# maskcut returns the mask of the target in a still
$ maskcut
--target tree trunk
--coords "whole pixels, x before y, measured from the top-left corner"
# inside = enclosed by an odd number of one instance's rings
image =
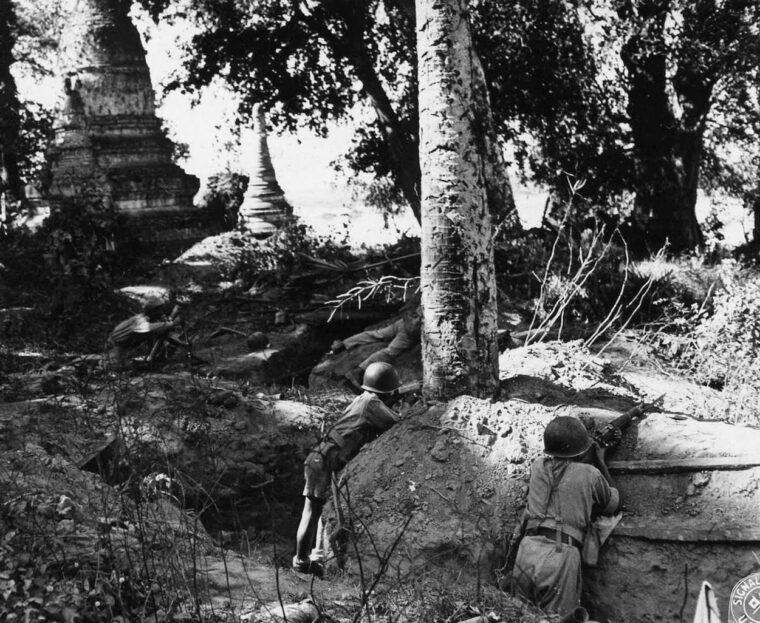
[[[486,77],[479,57],[473,48],[472,53],[474,80],[473,85],[475,104],[478,111],[476,118],[479,122],[476,126],[481,148],[485,161],[485,179],[489,208],[494,228],[505,227],[512,231],[519,231],[521,227],[514,200],[513,192],[507,171],[507,164],[504,158],[499,139],[494,126]],[[388,0],[407,14],[412,20],[416,21],[415,0]],[[416,169],[418,176],[420,169],[418,161]],[[419,176],[416,187],[419,188]]]
[[[364,90],[375,110],[379,127],[387,143],[397,182],[416,219],[421,223],[420,195],[419,191],[420,169],[417,146],[413,141],[403,135],[401,125],[389,99],[367,55],[353,58],[353,65]]]
[[[473,55],[466,0],[418,0],[416,13],[419,95],[422,220],[422,254],[421,281],[424,316],[423,339],[423,383],[426,396],[437,399],[447,399],[466,393],[478,396],[491,395],[498,386],[498,352],[496,336],[497,322],[491,220],[485,186],[486,163],[478,143],[476,124],[477,104],[474,93]]]
[[[488,206],[495,231],[502,227],[512,231],[519,231],[521,227],[507,170],[507,164],[494,126],[486,77],[479,57],[473,49],[472,53],[473,65],[473,95],[475,108],[476,134],[484,161],[484,172]]]
[[[13,3],[3,1],[0,5],[0,202],[3,210],[1,228],[8,218],[7,209],[7,201],[22,199],[22,188],[19,170],[18,155],[18,144],[20,128],[19,103],[15,80],[11,72],[11,66],[14,62],[13,49],[15,38],[14,34],[15,16]]]
[[[670,251],[678,252],[695,248],[704,242],[695,214],[699,168],[701,161],[704,119],[709,109],[709,87],[702,83],[698,75],[691,75],[674,85],[669,85],[667,62],[664,50],[664,30],[669,7],[669,0],[644,0],[638,3],[638,14],[647,29],[634,34],[623,47],[622,56],[630,81],[628,108],[634,142],[636,189],[633,225],[643,236],[643,245],[631,245],[639,253],[656,251],[668,242]],[[681,106],[687,113],[678,118],[669,97],[671,86],[678,94]]]
[[[753,215],[753,238],[752,243],[760,249],[760,169],[758,172],[758,183],[753,194],[750,199],[750,205]]]

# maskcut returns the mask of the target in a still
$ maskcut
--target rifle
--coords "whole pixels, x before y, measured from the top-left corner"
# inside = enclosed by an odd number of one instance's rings
[[[650,403],[643,403],[634,407],[611,421],[603,427],[592,434],[592,438],[600,448],[608,448],[616,445],[619,441],[623,431],[628,427],[635,418],[643,418],[647,413],[655,410],[661,406],[661,402],[665,394],[663,394]]]

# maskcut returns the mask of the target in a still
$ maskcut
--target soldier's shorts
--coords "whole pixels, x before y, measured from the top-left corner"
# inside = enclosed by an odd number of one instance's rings
[[[342,467],[338,460],[338,447],[330,442],[321,444],[307,456],[304,465],[305,486],[303,492],[304,497],[315,498],[325,500],[329,497],[332,475]]]
[[[513,587],[518,595],[534,603],[546,612],[561,614],[569,612],[580,605],[582,583],[580,550],[576,547],[561,542],[558,552],[555,540],[540,536],[525,536],[519,547],[513,572]]]

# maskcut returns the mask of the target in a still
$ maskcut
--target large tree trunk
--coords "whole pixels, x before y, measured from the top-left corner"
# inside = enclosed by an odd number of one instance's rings
[[[484,180],[486,163],[478,143],[475,117],[477,106],[474,93],[473,59],[466,0],[418,0],[416,7],[419,95],[422,220],[422,256],[421,281],[424,316],[423,343],[423,382],[425,395],[432,398],[446,399],[466,393],[478,396],[490,395],[498,387],[498,351],[496,337],[497,325],[491,219]]]
[[[703,237],[696,218],[695,210],[705,117],[709,108],[709,87],[702,83],[698,75],[683,76],[673,86],[684,114],[677,116],[669,95],[668,72],[664,41],[664,29],[670,5],[669,0],[643,0],[637,4],[639,17],[645,25],[628,40],[621,53],[630,81],[628,109],[634,142],[636,170],[636,193],[634,223],[643,238],[643,245],[632,245],[638,251],[656,251],[667,242],[671,251],[678,252],[691,249],[703,244]]]
[[[8,199],[17,200],[22,198],[22,189],[18,161],[18,144],[20,128],[19,103],[15,80],[11,72],[11,66],[14,62],[13,49],[15,38],[14,32],[15,16],[13,3],[3,1],[0,5],[0,213],[0,229],[8,220],[7,207]]]
[[[504,158],[501,144],[494,126],[487,80],[479,57],[473,48],[471,55],[473,66],[473,96],[476,109],[476,133],[485,163],[484,170],[488,204],[494,228],[504,227],[513,231],[519,231],[521,227],[514,200],[513,192],[507,171],[507,164]],[[388,0],[407,14],[412,20],[416,21],[415,0]],[[416,188],[419,188],[420,165],[418,160],[416,168],[417,180]]]

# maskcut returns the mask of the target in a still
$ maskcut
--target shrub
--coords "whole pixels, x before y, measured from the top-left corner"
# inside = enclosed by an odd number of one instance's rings
[[[692,309],[692,316],[683,322],[685,343],[675,362],[678,367],[692,375],[698,382],[723,390],[730,405],[726,414],[710,414],[714,417],[722,415],[731,421],[760,421],[760,411],[757,406],[760,395],[760,273],[757,269],[739,266],[732,262],[724,262],[721,267],[721,281],[714,295],[710,306],[705,306],[700,310]]]
[[[231,171],[224,171],[208,177],[207,188],[200,203],[208,210],[211,218],[225,229],[233,229],[237,224],[238,211],[243,201],[249,182],[249,176]]]
[[[234,279],[240,279],[248,283],[266,283],[283,284],[302,265],[308,270],[309,257],[331,262],[351,262],[355,259],[347,246],[331,239],[315,236],[311,228],[295,220],[261,242],[252,238],[244,248],[239,261],[227,277]]]

